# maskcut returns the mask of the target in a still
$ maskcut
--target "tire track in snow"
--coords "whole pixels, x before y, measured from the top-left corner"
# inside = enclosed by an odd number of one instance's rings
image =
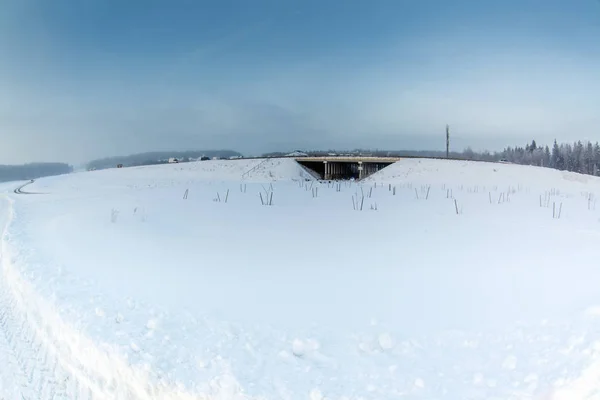
[[[49,400],[56,399],[52,382],[57,370],[49,368],[52,364],[57,365],[55,358],[51,356],[32,328],[27,315],[19,311],[18,301],[11,290],[7,279],[6,256],[3,251],[0,257],[2,264],[2,272],[0,279],[0,360],[4,365],[0,366],[0,395],[8,399],[32,399]],[[0,217],[0,223],[3,227],[2,241],[4,242],[9,220],[7,211],[11,205],[3,199],[2,215]]]
[[[29,192],[22,190],[27,186],[32,184],[36,181],[33,179],[32,180],[16,188],[13,192],[18,195],[31,195],[44,194],[46,193],[33,192]]]
[[[23,189],[24,188],[29,185],[33,183],[34,181],[35,180],[31,180],[31,181],[24,184],[20,186],[15,189],[14,188],[14,193],[17,194],[29,194],[28,192],[24,192]]]
[[[206,400],[214,398],[223,398],[239,400],[250,399],[242,392],[232,393],[228,387],[213,388],[209,393],[190,393],[173,383],[157,384],[151,372],[128,364],[125,359],[114,353],[102,349],[94,342],[65,322],[47,301],[41,297],[27,280],[23,278],[12,262],[8,233],[14,214],[11,198],[0,199],[0,227],[2,231],[0,261],[0,399],[45,400],[94,400],[115,399],[148,400],[153,399],[176,400]]]

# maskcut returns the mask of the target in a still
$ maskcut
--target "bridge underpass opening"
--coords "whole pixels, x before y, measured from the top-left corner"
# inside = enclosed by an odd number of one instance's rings
[[[303,166],[317,173],[321,179],[330,180],[348,180],[353,179],[358,180],[369,176],[394,163],[396,161],[382,162],[348,161],[316,160],[307,160],[297,159],[297,162]]]

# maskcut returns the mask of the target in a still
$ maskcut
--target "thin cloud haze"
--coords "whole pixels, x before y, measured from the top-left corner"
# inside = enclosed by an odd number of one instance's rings
[[[374,2],[308,1],[297,3],[261,1],[133,2],[20,1],[4,0],[0,17],[0,155],[2,163],[54,160],[77,162],[104,156],[158,150],[230,148],[249,154],[297,148],[344,148],[443,149],[445,123],[451,124],[455,146],[495,149],[536,139],[540,142],[583,139],[598,140],[600,121],[600,2],[529,1],[483,2],[464,0],[450,4],[440,1],[404,2],[379,0]]]

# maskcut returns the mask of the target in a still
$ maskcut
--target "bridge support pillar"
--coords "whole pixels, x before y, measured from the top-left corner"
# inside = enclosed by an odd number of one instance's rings
[[[363,171],[363,165],[362,161],[359,161],[358,164],[359,179],[360,181],[363,177],[364,176]]]
[[[324,165],[324,179],[326,180],[330,180],[331,178],[330,166],[327,161],[323,161]]]

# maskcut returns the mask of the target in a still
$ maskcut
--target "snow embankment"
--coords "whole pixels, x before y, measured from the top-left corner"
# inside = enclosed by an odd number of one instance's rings
[[[185,163],[168,164],[104,170],[69,174],[70,178],[65,180],[63,176],[50,177],[38,180],[29,189],[33,191],[40,192],[59,191],[65,193],[71,193],[76,190],[83,191],[95,191],[100,187],[106,188],[143,189],[167,188],[173,186],[190,185],[201,182],[210,182],[214,183],[229,182],[266,183],[280,181],[311,180],[315,179],[292,158],[267,158],[260,159],[211,160]]]
[[[370,182],[400,183],[405,182],[421,182],[434,185],[446,184],[451,187],[457,183],[464,186],[500,185],[501,187],[516,186],[524,186],[549,189],[554,187],[559,188],[572,182],[577,187],[589,189],[589,185],[600,188],[600,178],[571,172],[539,167],[525,166],[507,163],[494,163],[488,162],[406,158],[399,161],[366,178],[365,181]]]

